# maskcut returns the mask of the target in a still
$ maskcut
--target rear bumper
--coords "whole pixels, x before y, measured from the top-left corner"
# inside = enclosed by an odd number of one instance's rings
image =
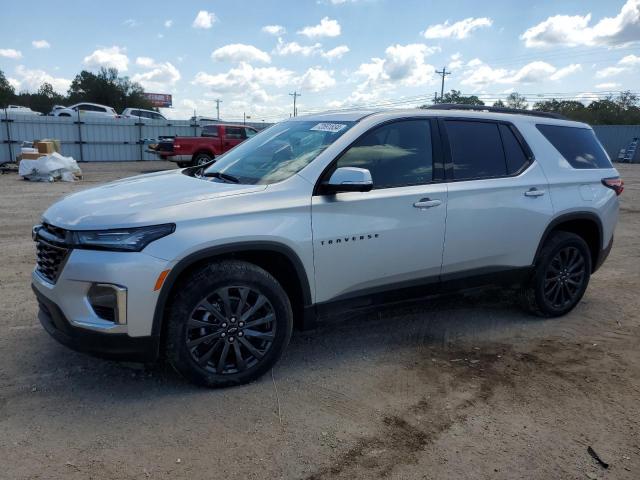
[[[132,337],[125,333],[121,334],[103,333],[73,326],[68,320],[57,305],[32,286],[39,304],[39,319],[45,330],[60,343],[74,350],[109,359],[142,362],[152,362],[158,359],[159,345],[159,338],[154,336],[138,337]]]

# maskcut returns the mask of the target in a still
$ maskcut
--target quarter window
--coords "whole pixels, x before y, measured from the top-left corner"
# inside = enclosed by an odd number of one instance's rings
[[[453,120],[445,120],[450,145],[453,165],[453,175],[455,180],[464,180],[500,177],[507,175],[505,156],[497,123]]]
[[[430,124],[428,120],[403,120],[379,127],[364,134],[344,153],[337,163],[337,167],[356,167],[368,169],[372,176],[374,187],[378,189],[428,183],[432,181],[433,171],[433,159]]]
[[[554,125],[538,124],[537,128],[546,138],[575,169],[583,169],[612,168],[612,165],[605,151],[597,139],[593,131],[587,128],[570,127]]]
[[[522,146],[516,137],[511,127],[501,123],[499,127],[507,164],[507,170],[509,175],[513,175],[521,172],[528,163],[529,159],[523,150]]]

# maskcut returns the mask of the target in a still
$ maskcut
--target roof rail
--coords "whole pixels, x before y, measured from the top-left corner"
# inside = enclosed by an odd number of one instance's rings
[[[477,111],[484,111],[496,113],[517,114],[564,120],[569,120],[564,116],[557,113],[540,111],[516,109],[514,108],[499,107],[479,105],[455,104],[446,103],[442,104],[436,104],[426,107],[427,109],[440,110],[454,110]]]

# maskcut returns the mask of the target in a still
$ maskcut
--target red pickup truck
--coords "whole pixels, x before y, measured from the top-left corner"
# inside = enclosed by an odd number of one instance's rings
[[[151,151],[164,160],[177,162],[179,167],[185,167],[205,164],[257,133],[256,129],[242,125],[213,124],[204,126],[200,137],[183,137],[163,138]]]

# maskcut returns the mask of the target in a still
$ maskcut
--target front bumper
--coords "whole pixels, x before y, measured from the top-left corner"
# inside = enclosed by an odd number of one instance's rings
[[[153,362],[158,358],[159,346],[159,338],[154,336],[142,337],[131,337],[125,333],[115,334],[106,334],[74,326],[70,323],[57,305],[32,286],[40,307],[38,317],[45,330],[55,339],[62,344],[74,350],[95,355],[104,358],[142,362]]]
[[[160,273],[170,267],[169,262],[141,252],[112,252],[75,249],[70,254],[56,282],[47,281],[36,269],[32,274],[32,286],[40,305],[40,320],[47,331],[60,342],[74,349],[107,357],[140,361],[151,361],[157,358],[159,339],[154,337],[153,326],[154,314],[159,292],[154,290],[155,283]],[[117,314],[115,319],[108,320],[92,306],[89,296],[92,286],[104,284],[126,288],[126,299],[117,305],[126,309]]]

